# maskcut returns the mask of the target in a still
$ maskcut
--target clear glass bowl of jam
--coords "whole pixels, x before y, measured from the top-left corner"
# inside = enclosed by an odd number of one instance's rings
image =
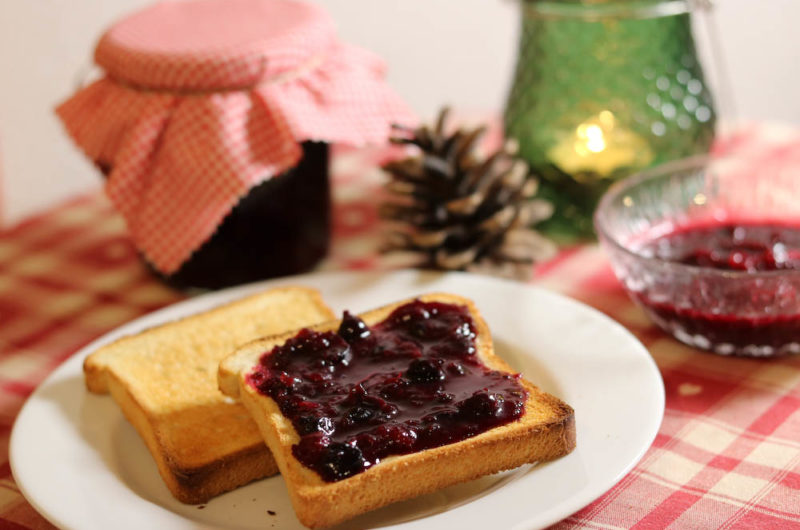
[[[725,355],[764,356],[800,353],[800,182],[792,172],[776,170],[731,157],[713,158],[703,156],[672,162],[634,176],[611,187],[601,201],[594,218],[597,233],[610,258],[615,272],[629,294],[658,326],[686,344]]]

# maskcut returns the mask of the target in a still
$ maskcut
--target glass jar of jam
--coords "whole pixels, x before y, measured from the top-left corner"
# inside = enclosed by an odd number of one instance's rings
[[[106,175],[106,193],[125,220],[132,239],[153,272],[175,287],[217,288],[310,270],[327,254],[330,234],[330,185],[328,175],[329,143],[361,144],[386,142],[393,123],[412,123],[415,117],[385,83],[383,62],[367,52],[339,42],[332,19],[320,7],[290,0],[198,0],[156,4],[122,19],[106,31],[95,49],[95,61],[106,74],[62,103],[56,111],[74,140]]]

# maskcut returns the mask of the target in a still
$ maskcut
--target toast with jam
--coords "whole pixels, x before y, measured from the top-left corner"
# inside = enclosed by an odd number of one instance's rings
[[[296,286],[269,290],[217,308],[125,337],[99,349],[87,357],[84,363],[85,382],[89,391],[99,394],[110,393],[145,442],[157,465],[161,476],[174,497],[185,503],[202,503],[217,495],[258,479],[277,473],[278,469],[255,424],[243,406],[224,396],[217,388],[217,372],[219,361],[239,346],[257,338],[335,318],[316,290]]]
[[[342,319],[259,340],[242,347],[219,364],[219,385],[223,393],[241,400],[254,419],[277,462],[299,520],[311,528],[331,526],[381,506],[528,463],[553,459],[569,453],[575,446],[574,410],[524,379],[495,354],[487,325],[471,300],[449,294],[431,294],[389,305],[355,316],[345,312]]]

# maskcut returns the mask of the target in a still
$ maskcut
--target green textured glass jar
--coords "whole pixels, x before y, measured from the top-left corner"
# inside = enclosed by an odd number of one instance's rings
[[[521,154],[541,178],[541,196],[554,202],[556,214],[539,228],[560,240],[593,235],[591,217],[599,198],[610,183],[644,167],[707,151],[714,137],[715,109],[697,54],[691,27],[692,3],[688,0],[570,0],[554,1],[522,0],[522,29],[515,77],[505,111],[506,134],[519,140]]]

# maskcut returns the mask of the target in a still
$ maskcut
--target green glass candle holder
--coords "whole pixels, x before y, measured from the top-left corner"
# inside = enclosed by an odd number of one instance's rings
[[[714,137],[715,108],[697,53],[691,27],[692,6],[688,0],[592,0],[550,1],[522,0],[522,29],[516,70],[504,117],[507,136],[518,139],[521,153],[541,179],[540,196],[554,202],[555,216],[538,228],[561,240],[593,235],[591,216],[599,199],[610,183],[646,167],[694,154],[707,152]]]

